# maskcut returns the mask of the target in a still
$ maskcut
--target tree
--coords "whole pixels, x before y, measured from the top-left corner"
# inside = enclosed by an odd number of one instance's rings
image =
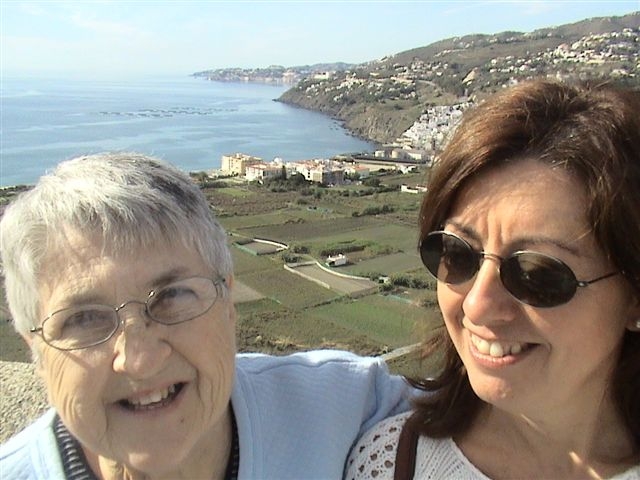
[[[381,182],[379,178],[373,177],[368,177],[362,181],[362,184],[369,187],[379,187]]]

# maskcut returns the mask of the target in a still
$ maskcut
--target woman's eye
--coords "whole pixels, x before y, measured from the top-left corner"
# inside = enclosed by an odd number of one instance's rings
[[[178,302],[187,300],[195,295],[192,289],[179,286],[166,288],[160,291],[155,295],[153,303],[155,305],[162,306],[162,304],[170,304],[174,302]]]
[[[111,323],[112,319],[112,315],[110,311],[102,310],[84,310],[75,312],[67,317],[64,322],[63,329],[93,328],[105,323]]]

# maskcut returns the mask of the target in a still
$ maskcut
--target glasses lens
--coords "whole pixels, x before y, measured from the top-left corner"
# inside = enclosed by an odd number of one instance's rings
[[[43,322],[43,336],[46,342],[57,348],[65,350],[72,350],[98,344],[110,337],[119,325],[116,311],[110,307],[99,305],[90,305],[77,308],[66,309],[56,312]]]
[[[479,256],[468,243],[455,235],[444,232],[432,232],[426,236],[420,246],[420,253],[422,261],[431,274],[444,283],[457,284],[464,282],[472,278],[477,273],[479,264]]]
[[[522,302],[535,307],[553,307],[568,302],[576,292],[577,284],[575,276],[569,267],[558,259],[541,254],[529,252],[520,252],[512,255],[502,263],[500,273],[502,281],[506,289],[516,298]]]
[[[191,320],[207,312],[214,304],[219,294],[215,282],[207,278],[193,277],[173,283],[153,293],[147,305],[149,314],[155,321],[165,324],[176,324]]]

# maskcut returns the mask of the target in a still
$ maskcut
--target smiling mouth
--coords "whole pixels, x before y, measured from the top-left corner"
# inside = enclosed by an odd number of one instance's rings
[[[151,393],[134,398],[127,399],[123,399],[118,402],[119,405],[129,410],[136,411],[152,410],[169,405],[179,394],[183,389],[186,383],[176,383],[165,388]]]
[[[476,336],[472,334],[471,337],[471,341],[479,353],[495,358],[502,358],[508,356],[516,356],[525,352],[534,346],[533,344],[518,342],[509,342],[489,341]]]

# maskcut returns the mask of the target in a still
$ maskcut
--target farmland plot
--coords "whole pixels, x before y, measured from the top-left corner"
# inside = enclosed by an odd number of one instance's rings
[[[321,268],[316,264],[310,264],[308,265],[302,265],[295,268],[294,272],[298,272],[305,276],[310,277],[324,284],[328,285],[330,289],[334,290],[342,294],[352,295],[356,296],[362,293],[370,293],[377,290],[377,284],[367,279],[355,279],[336,275]]]
[[[244,250],[257,255],[274,254],[286,248],[279,245],[275,245],[271,243],[268,243],[255,241],[244,244],[237,246],[242,250]]]
[[[322,240],[326,242],[337,242],[353,240],[362,241],[371,241],[377,244],[390,246],[394,249],[409,252],[415,252],[417,243],[417,233],[415,229],[410,227],[388,223],[378,217],[367,225],[351,230],[345,230],[328,235],[323,236]]]
[[[264,256],[253,255],[238,248],[231,248],[231,251],[234,264],[234,272],[236,276],[241,276],[246,273],[254,273],[268,270],[281,269],[282,265],[276,262],[268,256],[264,255]]]
[[[249,302],[253,302],[264,298],[264,294],[261,293],[249,287],[239,280],[235,280],[233,286],[233,300],[234,304],[237,304]]]
[[[302,309],[330,301],[340,296],[334,292],[311,281],[287,271],[281,267],[278,269],[244,274],[239,277],[241,281],[256,290],[284,305],[293,309]]]
[[[239,318],[238,323],[238,343],[241,351],[254,351],[279,354],[322,348],[348,350],[365,355],[380,354],[383,350],[385,343],[375,342],[360,334],[355,334],[352,330],[327,319],[320,319],[301,311],[292,310],[266,299],[238,305]]]
[[[422,338],[420,333],[426,317],[425,309],[409,304],[392,300],[380,295],[371,295],[357,300],[347,300],[319,306],[312,309],[308,313],[320,319],[329,320],[350,330],[357,334],[363,335],[377,342],[385,343],[390,349],[414,343]]]
[[[350,264],[340,268],[340,270],[353,275],[366,275],[375,272],[386,275],[408,272],[423,267],[417,254],[412,254],[401,252],[379,256],[374,258],[363,260],[354,264]]]
[[[290,208],[285,208],[257,215],[247,215],[224,217],[220,220],[225,229],[240,231],[244,229],[249,229],[274,225],[287,225],[299,223],[311,222],[334,217],[335,215],[321,212],[318,210],[311,210],[301,207],[294,207]]]
[[[347,231],[354,231],[369,227],[373,224],[381,224],[375,220],[362,217],[343,217],[341,218],[328,219],[311,222],[296,223],[276,225],[267,225],[259,227],[244,229],[240,232],[244,235],[281,241],[287,243],[331,236]]]

